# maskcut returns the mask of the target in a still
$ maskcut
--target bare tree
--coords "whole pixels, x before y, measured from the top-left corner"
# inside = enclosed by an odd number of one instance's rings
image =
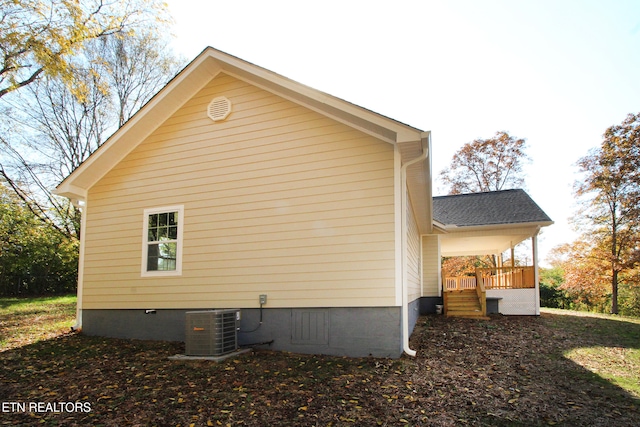
[[[75,70],[77,78],[82,79],[85,85],[84,97],[79,98],[60,78],[46,77],[11,99],[15,123],[21,124],[20,132],[13,132],[11,141],[4,140],[5,155],[0,166],[0,173],[10,187],[36,216],[69,237],[76,238],[80,235],[80,214],[77,208],[64,199],[51,194],[50,189],[78,167],[106,140],[107,136],[139,109],[163,85],[178,71],[178,61],[168,50],[166,41],[147,33],[140,35],[130,35],[120,34],[89,42],[85,45],[84,68]]]
[[[511,136],[506,132],[497,132],[494,137],[487,139],[478,139],[466,144],[456,152],[449,167],[441,171],[440,175],[443,182],[449,189],[449,194],[456,194],[491,191],[513,188],[520,188],[524,185],[523,165],[530,160],[526,153],[526,141]]]
[[[459,194],[492,191],[513,188],[520,188],[524,185],[523,164],[530,160],[526,153],[526,141],[511,136],[503,131],[488,139],[477,139],[466,144],[455,153],[449,167],[439,172],[443,183],[447,186],[449,194]],[[443,261],[443,269],[449,271],[469,272],[474,271],[476,267],[497,267],[497,261],[493,255],[449,258]],[[515,260],[510,261],[515,265]]]
[[[151,32],[142,32],[132,36],[124,36],[120,35],[101,39],[95,43],[94,60],[103,64],[108,86],[111,88],[118,119],[117,125],[121,126],[156,93],[158,89],[167,83],[169,77],[174,76],[179,70],[179,65],[184,61],[179,59],[172,53],[163,39]]]

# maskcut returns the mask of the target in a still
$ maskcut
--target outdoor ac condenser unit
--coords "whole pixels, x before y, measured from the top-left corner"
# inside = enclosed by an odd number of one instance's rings
[[[236,309],[226,309],[222,310],[196,311],[186,313],[186,323],[185,356],[221,356],[236,351],[238,347],[237,340],[237,334],[240,318],[240,310]]]

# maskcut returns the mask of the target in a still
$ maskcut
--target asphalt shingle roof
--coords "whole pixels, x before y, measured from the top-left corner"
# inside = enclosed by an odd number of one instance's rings
[[[527,223],[546,222],[552,222],[545,212],[538,206],[524,190],[518,189],[444,196],[433,197],[433,210],[434,220],[446,225],[467,226]]]

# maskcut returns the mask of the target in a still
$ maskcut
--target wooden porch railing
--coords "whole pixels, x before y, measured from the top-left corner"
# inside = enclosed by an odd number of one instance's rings
[[[496,268],[482,268],[476,269],[476,275],[472,276],[444,277],[443,286],[445,291],[450,291],[470,289],[475,289],[479,283],[482,283],[486,289],[520,289],[535,288],[534,273],[534,267],[500,267]]]
[[[476,274],[481,277],[486,289],[520,289],[535,288],[534,271],[534,267],[500,267],[496,268],[484,268],[476,270]]]
[[[481,311],[483,317],[487,315],[486,300],[486,292],[484,283],[484,279],[478,269],[476,269],[476,279],[477,283],[476,290],[481,306]]]
[[[450,291],[470,289],[474,289],[477,287],[476,284],[477,278],[474,276],[461,276],[457,277],[445,277],[444,282],[444,288],[445,292]]]

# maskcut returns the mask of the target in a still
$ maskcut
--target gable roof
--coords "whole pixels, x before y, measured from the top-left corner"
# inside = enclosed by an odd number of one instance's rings
[[[223,73],[249,83],[396,146],[403,164],[424,155],[424,160],[411,165],[407,170],[407,184],[421,232],[430,232],[432,223],[430,156],[430,132],[426,132],[301,84],[270,71],[213,48],[207,47],[97,150],[55,189],[54,193],[75,200],[86,200],[89,189],[116,165],[126,157],[130,152],[216,76]]]
[[[548,216],[531,198],[524,190],[517,189],[498,191],[433,197],[433,212],[434,220],[448,227],[452,226],[459,227],[484,226],[507,224],[525,224],[538,223],[542,226],[553,224]]]

